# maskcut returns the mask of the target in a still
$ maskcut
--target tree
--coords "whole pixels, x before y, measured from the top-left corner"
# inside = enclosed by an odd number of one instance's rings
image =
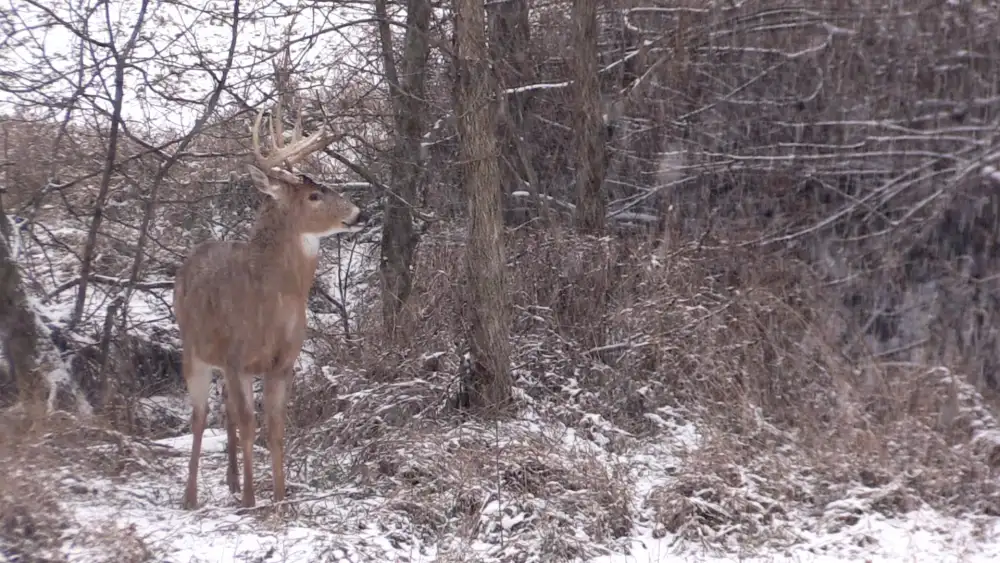
[[[61,408],[85,415],[92,413],[92,408],[77,383],[71,377],[47,330],[29,301],[17,264],[17,234],[6,214],[2,201],[3,187],[0,187],[0,350],[7,366],[0,366],[0,405],[6,406],[19,401],[33,403],[45,401],[49,409]]]
[[[510,399],[509,344],[510,305],[504,275],[505,262],[502,235],[502,195],[496,135],[496,91],[487,51],[483,0],[454,0],[455,29],[456,110],[459,138],[459,158],[465,190],[468,195],[468,244],[465,261],[469,283],[468,295],[471,326],[471,380],[470,399],[474,405],[501,407]]]
[[[14,248],[11,243],[14,234],[3,207],[2,197],[0,197],[0,342],[2,351],[7,363],[7,371],[6,378],[0,376],[0,404],[10,404],[34,389],[30,377],[34,367],[37,337],[35,330],[33,314],[30,309],[17,267]]]
[[[517,190],[522,190],[526,181],[531,191],[537,195],[537,182],[531,161],[532,155],[524,139],[525,134],[524,117],[532,94],[530,90],[516,89],[530,79],[530,25],[528,4],[527,0],[510,0],[503,2],[490,3],[488,15],[490,57],[493,63],[499,87],[507,93],[500,101],[500,116],[497,135],[500,146],[502,185],[508,204],[505,213],[507,224],[524,222],[526,217],[514,217],[515,208],[521,205],[511,194]]]
[[[576,179],[577,199],[574,219],[579,230],[596,234],[603,231],[605,223],[606,205],[603,186],[606,171],[605,128],[601,113],[600,83],[598,73],[598,42],[597,0],[573,0],[573,33],[575,77],[574,91],[576,120]]]
[[[79,281],[77,288],[77,295],[69,325],[72,330],[82,319],[86,302],[88,286],[94,258],[97,253],[97,241],[114,172],[116,168],[117,156],[121,126],[125,84],[125,72],[145,21],[149,0],[142,0],[136,21],[124,46],[120,51],[116,46],[114,34],[109,29],[110,39],[107,46],[114,61],[114,86],[113,109],[110,122],[107,153],[99,189],[95,200],[93,214],[82,255]],[[104,4],[106,14],[110,14],[110,5]]]
[[[427,35],[431,12],[429,0],[407,0],[407,10],[405,44],[400,76],[392,49],[392,38],[385,0],[376,0],[375,7],[378,18],[384,71],[389,86],[394,118],[394,142],[391,165],[391,193],[386,196],[382,233],[380,271],[382,282],[382,308],[384,327],[388,335],[395,335],[399,322],[399,316],[411,291],[411,268],[418,237],[413,227],[412,206],[415,202],[421,177],[421,146],[426,112],[425,93],[425,77],[429,46]]]

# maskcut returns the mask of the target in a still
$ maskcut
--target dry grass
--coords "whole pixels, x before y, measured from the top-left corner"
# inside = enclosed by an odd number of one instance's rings
[[[292,449],[301,460],[308,452],[342,451],[342,456],[311,456],[309,472],[292,470],[295,478],[319,489],[349,486],[370,497],[386,499],[388,510],[404,516],[423,541],[443,542],[442,550],[460,550],[463,542],[476,542],[485,547],[484,555],[496,556],[503,549],[530,554],[542,549],[544,554],[582,557],[596,555],[594,545],[611,545],[632,531],[631,479],[625,468],[609,463],[599,448],[585,442],[567,446],[568,435],[534,424],[510,422],[497,426],[470,421],[461,424],[416,422],[364,439],[362,444],[348,448],[349,438],[324,447],[330,436],[347,437],[361,416],[348,418],[337,417],[297,438]]]
[[[34,409],[5,411],[0,422],[0,474],[4,475],[0,483],[0,542],[3,554],[14,561],[60,561],[58,549],[62,544],[63,535],[73,523],[63,512],[58,502],[57,490],[52,481],[60,469],[60,458],[47,449],[35,447],[34,442],[51,430],[58,431],[67,427],[59,422],[47,420]]]
[[[292,469],[310,483],[354,482],[369,494],[384,494],[426,534],[503,545],[504,539],[485,507],[498,498],[529,520],[503,533],[544,542],[548,554],[574,552],[569,533],[581,530],[595,542],[612,543],[636,520],[627,473],[595,459],[663,438],[671,415],[696,422],[708,440],[644,500],[662,531],[719,543],[784,540],[786,520],[797,511],[832,510],[847,522],[858,509],[896,514],[926,503],[947,511],[996,514],[1000,508],[993,472],[1000,463],[1000,438],[990,407],[963,378],[992,376],[996,362],[995,305],[985,283],[997,274],[995,214],[970,209],[996,207],[991,183],[971,180],[971,165],[996,147],[988,137],[997,104],[967,104],[995,96],[996,66],[953,61],[956,52],[995,54],[996,11],[936,5],[915,14],[869,2],[854,7],[866,17],[833,19],[858,40],[831,37],[823,60],[798,55],[773,68],[774,49],[797,52],[827,37],[827,25],[774,26],[780,33],[736,29],[724,52],[687,40],[685,75],[670,65],[658,67],[681,103],[667,103],[655,90],[633,96],[633,117],[653,120],[657,140],[630,133],[614,159],[644,160],[667,148],[663,139],[684,137],[685,184],[658,192],[670,242],[660,247],[625,238],[587,239],[556,228],[518,230],[507,238],[513,303],[512,362],[520,413],[549,427],[572,428],[594,451],[566,451],[523,421],[504,421],[502,430],[450,408],[460,387],[460,359],[467,346],[463,225],[440,223],[420,244],[403,336],[390,342],[380,336],[375,283],[357,312],[362,318],[353,339],[325,341],[314,363],[337,368],[297,389],[292,409],[292,451],[317,454],[326,464]],[[40,473],[16,470],[70,459],[82,468],[118,476],[149,468],[150,446],[102,428],[19,431],[0,456],[7,470],[1,515],[10,512],[15,537],[54,526],[32,520],[30,507],[54,501]],[[162,195],[164,220],[153,226],[149,276],[169,276],[179,251],[210,234],[216,219],[244,231],[255,194],[218,178],[218,170],[239,170],[240,162],[228,157],[175,169]],[[54,125],[10,123],[12,206],[19,211],[51,177],[81,175],[102,159],[103,141],[81,129],[60,154],[44,154]],[[111,275],[128,268],[140,206],[116,205],[107,210],[96,271]],[[571,127],[529,130],[541,182],[556,199],[571,200],[562,153]],[[85,183],[60,192],[61,201],[39,217],[65,227],[51,246],[79,246],[96,187]],[[732,11],[690,12],[684,26],[724,34],[751,11],[765,17],[790,17],[767,2],[750,2]],[[429,161],[428,202],[441,212],[462,198],[450,178],[452,154]],[[218,137],[199,139],[210,152],[237,154],[246,124],[233,122]],[[919,343],[920,331],[903,325],[921,316],[934,316],[919,351],[879,356],[865,346]],[[130,202],[132,186],[148,187],[151,158],[128,183],[115,178],[110,201]],[[980,130],[959,141],[908,132],[924,123]],[[75,275],[75,261],[54,264],[26,262],[33,290],[45,274]],[[532,112],[568,124],[568,104],[538,96]],[[739,245],[817,226],[838,215],[841,220],[766,248]],[[564,43],[559,33],[546,33],[532,48],[546,59]],[[871,122],[907,128],[897,140],[873,141]],[[648,167],[636,166],[615,181],[649,187]],[[901,160],[890,164],[871,143],[898,145]],[[854,204],[890,186],[877,210]],[[816,151],[821,163],[803,166],[797,156],[804,146]],[[123,379],[134,377],[134,364],[125,356],[114,368]],[[912,181],[908,174],[933,163],[936,175]],[[559,29],[569,20],[550,10],[541,17]],[[943,186],[948,193],[933,205],[917,204]],[[930,305],[918,302],[930,281],[936,284]],[[640,21],[639,25],[670,31],[679,25]],[[537,76],[561,79],[559,66]],[[125,142],[122,158],[140,149]],[[843,118],[841,126],[814,125]]]
[[[508,248],[515,311],[512,361],[521,412],[571,429],[601,452],[623,453],[645,440],[662,439],[666,417],[680,414],[710,438],[685,460],[678,474],[653,490],[644,502],[660,531],[718,544],[757,545],[795,540],[788,526],[792,515],[819,512],[843,498],[869,499],[860,505],[894,515],[926,504],[949,512],[996,513],[998,493],[988,476],[998,448],[982,436],[996,426],[978,391],[942,370],[884,363],[869,357],[842,355],[838,343],[850,330],[840,303],[822,291],[805,262],[733,248],[690,247],[650,249],[632,240],[595,240],[558,232],[513,235]],[[433,535],[464,529],[466,537],[488,538],[479,511],[491,493],[560,503],[596,521],[586,534],[607,546],[635,519],[631,510],[611,511],[600,507],[629,505],[627,471],[610,476],[601,464],[558,461],[527,441],[523,449],[498,448],[488,426],[472,431],[476,424],[449,408],[457,387],[463,336],[463,249],[459,233],[442,232],[422,242],[411,310],[414,321],[402,342],[380,343],[376,308],[363,310],[360,339],[347,346],[330,342],[328,364],[340,366],[340,373],[300,391],[294,409],[298,447],[314,451],[352,451],[352,459],[339,473],[399,500],[401,508]],[[607,491],[604,495],[569,494],[578,490]],[[548,521],[540,528],[559,529]]]
[[[795,541],[796,515],[827,512],[826,526],[849,524],[862,510],[894,515],[928,504],[946,511],[996,515],[1000,504],[989,474],[999,451],[989,436],[998,426],[976,390],[944,370],[841,355],[836,345],[848,326],[837,303],[822,293],[803,262],[730,248],[687,246],[654,250],[630,240],[580,238],[564,233],[524,233],[512,237],[508,251],[515,311],[512,361],[520,410],[498,424],[452,409],[464,349],[463,248],[460,235],[441,231],[423,242],[406,336],[392,343],[379,339],[377,300],[369,298],[353,341],[327,341],[315,363],[335,367],[323,377],[299,383],[291,410],[290,479],[316,489],[352,486],[360,498],[388,499],[388,509],[453,560],[473,545],[499,559],[504,549],[545,557],[598,554],[619,544],[647,514],[660,532],[718,545],[754,546]],[[35,435],[35,442],[74,460],[75,466],[119,478],[155,468],[153,446],[103,427],[70,427]],[[635,475],[613,458],[643,443],[665,439],[670,415],[696,424],[707,439],[643,499],[633,499]],[[141,559],[143,551],[125,529],[94,542],[119,541]],[[575,436],[570,447],[554,430]]]
[[[153,452],[147,443],[133,440],[94,421],[85,424],[61,413],[46,417],[41,407],[23,408],[19,406],[0,413],[0,472],[4,477],[0,482],[0,553],[15,561],[61,561],[65,558],[61,549],[68,541],[87,547],[100,560],[134,563],[151,560],[151,555],[134,529],[121,529],[111,523],[77,522],[64,511],[61,501],[65,494],[92,494],[84,484],[87,475],[99,475],[120,479],[137,470],[151,471]]]

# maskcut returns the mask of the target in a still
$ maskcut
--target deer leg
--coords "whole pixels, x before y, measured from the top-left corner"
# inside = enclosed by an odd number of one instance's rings
[[[230,493],[236,493],[240,492],[240,484],[239,475],[237,469],[237,445],[238,441],[237,432],[237,419],[239,410],[230,402],[229,395],[225,381],[223,381],[222,391],[223,395],[223,402],[225,410],[225,424],[227,436],[226,448],[227,452],[227,467],[226,480]]]
[[[272,460],[272,469],[274,502],[280,502],[284,500],[285,492],[284,465],[284,447],[285,417],[287,402],[287,383],[292,374],[290,369],[283,371],[269,374],[265,379],[264,386],[264,408],[267,428],[268,444]]]
[[[186,510],[191,510],[197,507],[197,483],[200,457],[203,435],[205,429],[207,417],[209,392],[212,378],[212,367],[195,358],[189,347],[185,346],[183,352],[183,363],[182,368],[190,396],[192,408],[191,426],[192,432],[192,446],[189,464],[189,473],[182,507]]]
[[[254,378],[250,375],[242,373],[242,349],[237,348],[230,351],[225,374],[225,384],[228,395],[228,414],[232,415],[234,424],[239,426],[239,441],[242,447],[243,463],[242,506],[246,508],[255,506],[253,479],[253,443],[255,431],[255,426],[252,383]]]
[[[253,444],[255,436],[255,428],[256,424],[253,405],[253,392],[252,388],[253,376],[239,377],[234,383],[233,395],[237,395],[236,389],[239,389],[238,396],[233,397],[237,407],[240,441],[242,448],[243,476],[242,507],[247,508],[255,506],[255,500],[253,478]]]

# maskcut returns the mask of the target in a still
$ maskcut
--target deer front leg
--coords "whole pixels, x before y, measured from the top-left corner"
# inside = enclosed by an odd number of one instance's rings
[[[274,502],[281,502],[285,496],[284,459],[284,447],[285,417],[287,404],[288,382],[292,374],[292,370],[289,369],[267,375],[264,384],[264,405],[268,443],[272,460],[273,490]]]
[[[240,381],[242,389],[242,406],[240,410],[239,431],[243,457],[243,476],[242,507],[247,508],[255,507],[255,499],[253,477],[253,446],[256,430],[256,421],[254,416],[252,382],[252,377]]]
[[[242,507],[249,508],[255,505],[253,478],[253,444],[255,432],[255,421],[253,403],[253,376],[243,376],[240,372],[236,362],[232,362],[227,370],[225,383],[228,391],[227,412],[234,419],[231,424],[238,425],[239,440],[242,451],[243,462]],[[235,474],[235,451],[229,451],[230,455],[231,470]],[[238,480],[234,475],[232,481]],[[231,480],[227,475],[227,481]]]
[[[203,434],[206,426],[208,406],[208,399],[211,380],[211,368],[206,364],[194,358],[188,347],[184,347],[182,368],[190,396],[192,408],[191,424],[192,436],[192,443],[191,456],[189,462],[189,472],[182,507],[186,510],[194,510],[197,506],[197,485],[200,455],[202,447]]]

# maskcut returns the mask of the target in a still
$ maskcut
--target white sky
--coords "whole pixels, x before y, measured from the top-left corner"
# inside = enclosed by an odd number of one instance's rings
[[[226,58],[231,35],[232,0],[190,0],[191,8],[156,0],[150,0],[144,26],[133,57],[137,65],[126,73],[123,115],[133,129],[142,131],[149,123],[153,134],[164,129],[187,130],[203,109],[214,84],[209,72],[197,69],[201,64],[220,74]],[[336,75],[348,75],[365,57],[353,45],[375,33],[369,6],[345,8],[334,3],[315,3],[305,0],[242,0],[235,63],[228,81],[239,95],[255,104],[273,86],[269,78],[247,81],[248,75],[268,76],[272,66],[260,60],[281,43],[290,24],[293,38],[318,34],[313,41],[298,41],[292,48],[292,58],[300,68],[294,77],[305,87],[329,84]],[[0,76],[0,82],[9,86],[47,76],[56,78],[41,90],[27,95],[28,99],[68,99],[77,88],[79,63],[84,41],[45,13],[45,9],[81,30],[85,19],[89,36],[101,42],[109,42],[108,18],[114,31],[114,43],[120,50],[126,43],[139,13],[140,0],[111,0],[108,15],[101,6],[86,19],[80,14],[98,4],[96,0],[0,0],[0,68],[16,76]],[[99,46],[84,51],[88,78],[92,78],[94,61],[109,56],[109,50]],[[0,93],[0,112],[11,112],[15,98],[9,93]],[[98,80],[91,80],[86,92],[105,96],[105,86]],[[75,110],[74,119],[93,118],[90,102],[83,102],[83,110]],[[113,84],[113,63],[109,61],[101,73],[110,89]],[[159,85],[155,88],[142,88],[144,74]],[[109,113],[111,109],[110,99],[97,102]],[[185,100],[166,100],[163,94],[183,97]],[[232,101],[224,94],[222,102]],[[204,53],[200,62],[196,53]]]

